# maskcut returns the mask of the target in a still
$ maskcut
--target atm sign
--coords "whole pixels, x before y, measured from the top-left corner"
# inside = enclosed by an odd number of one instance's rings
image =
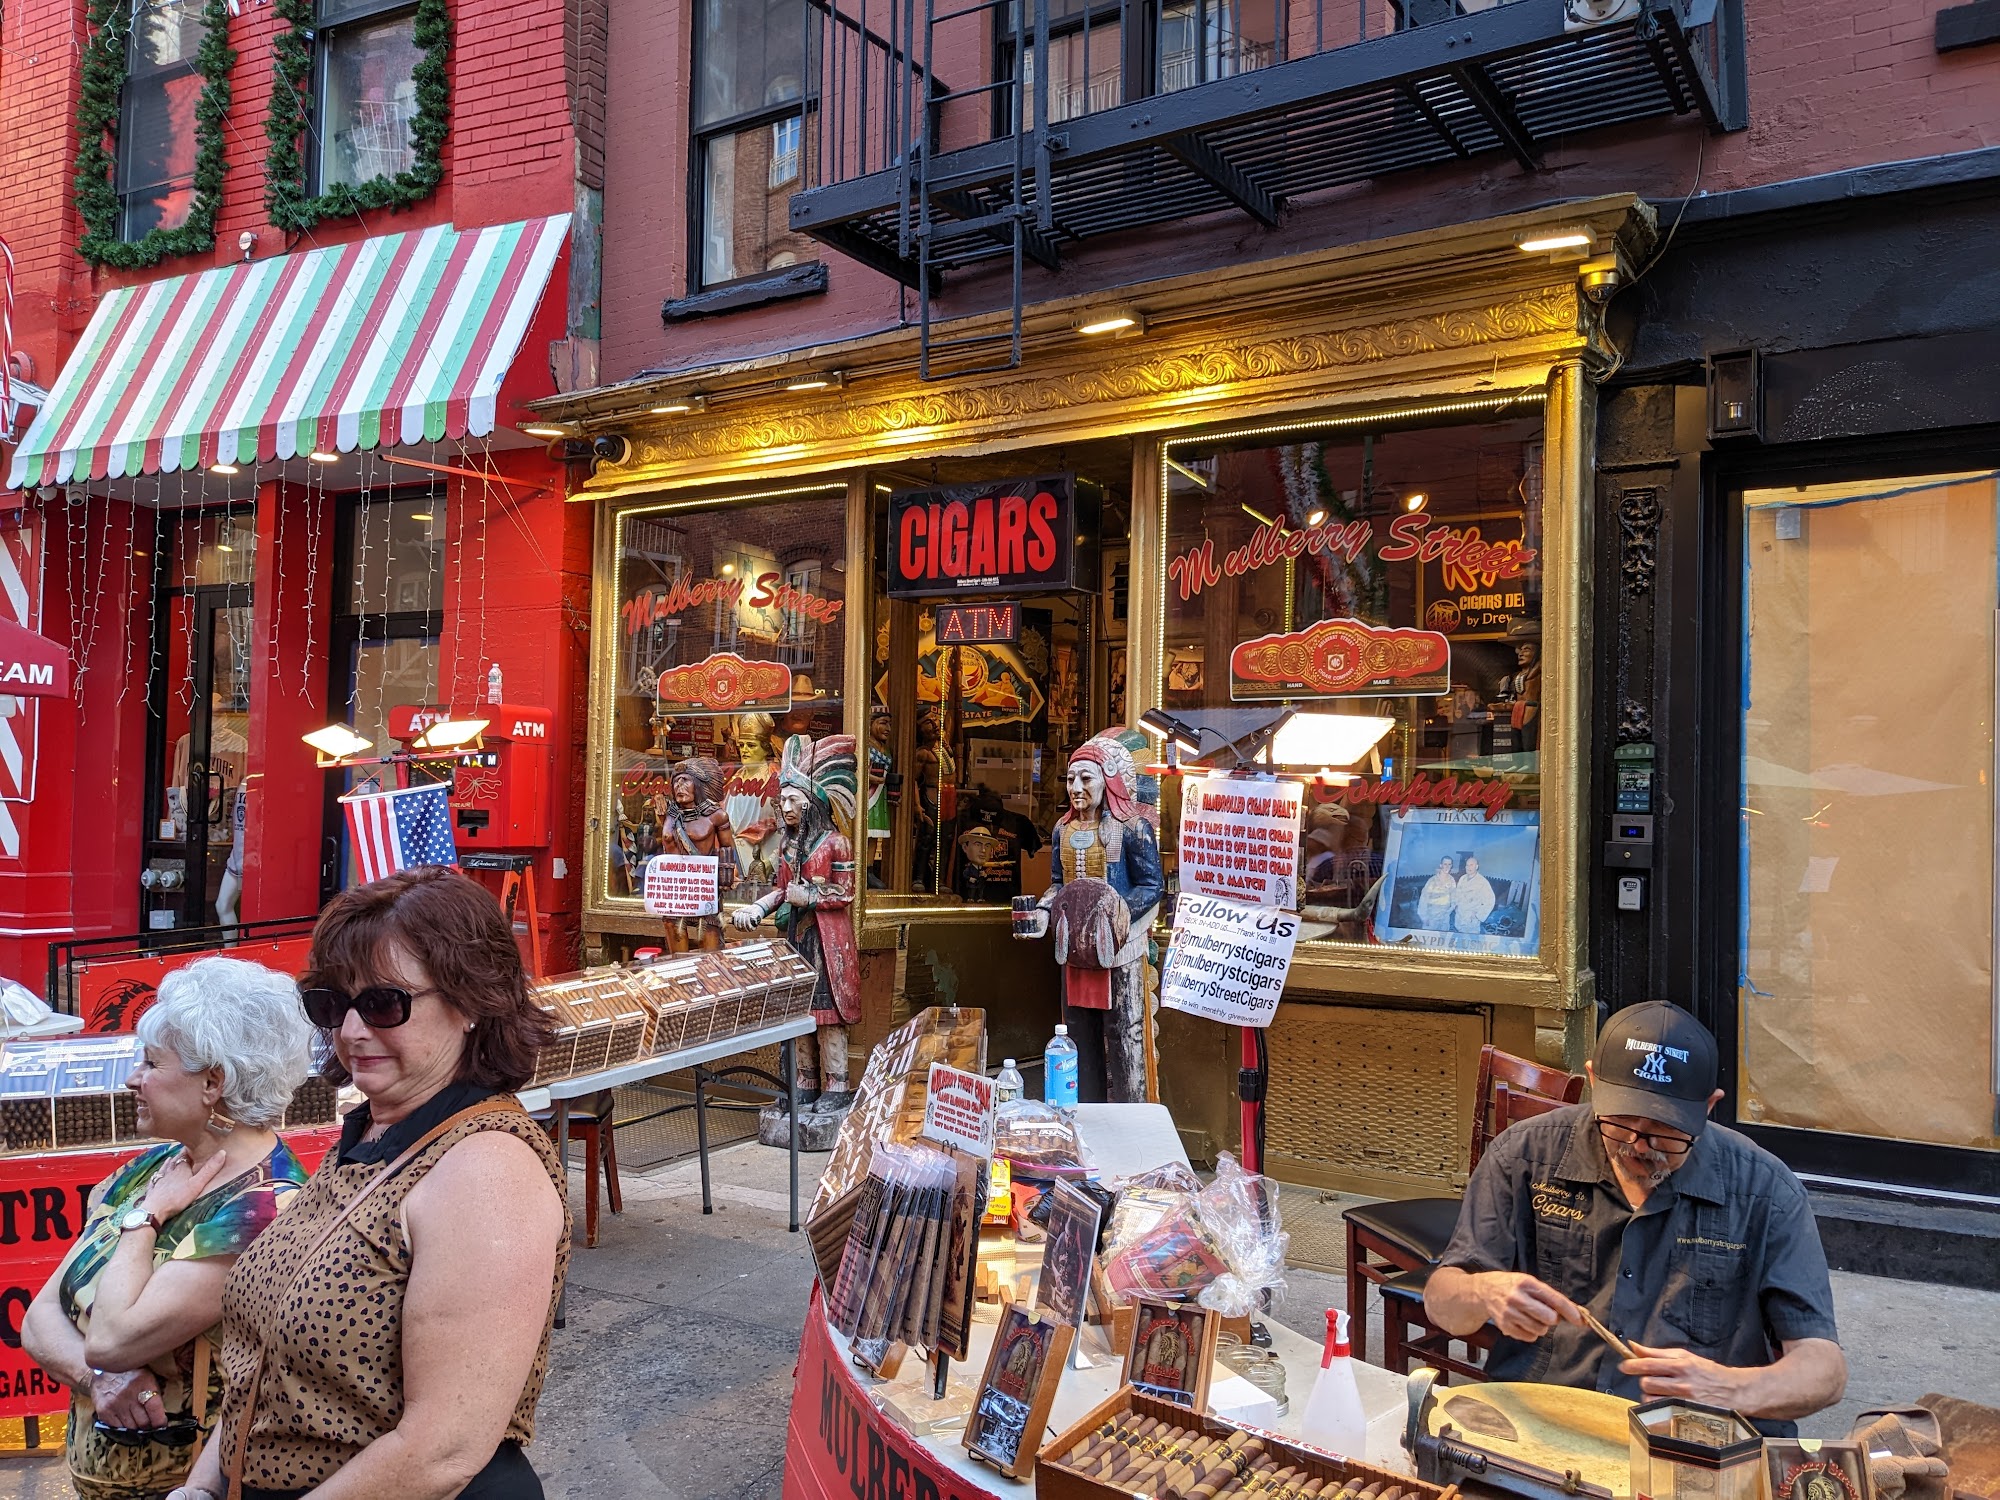
[[[1018,641],[1020,632],[1020,610],[1017,604],[1008,603],[989,605],[950,605],[937,607],[935,638],[940,645],[967,644],[1010,644]]]

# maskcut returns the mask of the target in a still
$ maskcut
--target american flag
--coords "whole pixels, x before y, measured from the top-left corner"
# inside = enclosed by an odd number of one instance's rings
[[[449,807],[450,784],[438,784],[343,797],[351,841],[362,883],[371,882],[405,868],[421,865],[455,865],[457,860]]]

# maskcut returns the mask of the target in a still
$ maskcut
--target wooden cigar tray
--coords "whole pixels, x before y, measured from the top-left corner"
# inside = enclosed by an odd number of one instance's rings
[[[1111,1419],[1129,1414],[1140,1420],[1150,1416],[1206,1437],[1224,1437],[1238,1429],[1237,1425],[1139,1394],[1129,1386],[1122,1386],[1071,1427],[1041,1447],[1033,1476],[1037,1500],[1133,1500],[1134,1495],[1150,1495],[1150,1490],[1125,1488],[1068,1468],[1065,1456]],[[1386,1471],[1363,1462],[1320,1452],[1252,1428],[1248,1430],[1262,1439],[1265,1451],[1282,1456],[1281,1466],[1293,1465],[1309,1476],[1344,1483],[1351,1478],[1382,1485],[1385,1496],[1391,1487],[1400,1490],[1404,1500],[1457,1500],[1458,1491]]]

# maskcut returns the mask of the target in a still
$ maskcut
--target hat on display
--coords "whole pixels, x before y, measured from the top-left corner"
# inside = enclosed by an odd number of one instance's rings
[[[1591,1103],[1596,1116],[1632,1116],[1658,1121],[1691,1136],[1699,1136],[1707,1124],[1709,1100],[1717,1084],[1718,1063],[1715,1038],[1690,1012],[1668,1002],[1648,1002],[1615,1012],[1602,1028],[1593,1060],[1594,1084]]]

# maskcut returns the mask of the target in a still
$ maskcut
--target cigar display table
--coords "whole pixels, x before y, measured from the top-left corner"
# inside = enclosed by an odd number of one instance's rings
[[[520,1092],[518,1099],[530,1113],[552,1110],[554,1145],[566,1166],[571,1102],[603,1091],[688,1069],[695,1073],[695,1103],[703,1212],[712,1213],[710,1167],[706,1112],[708,1085],[719,1080],[765,1098],[786,1101],[789,1113],[796,1103],[796,1041],[816,1029],[811,1015],[804,1015],[773,1025],[717,1037],[697,1045],[641,1057],[619,1066],[558,1079]],[[757,1070],[740,1068],[713,1070],[706,1065],[774,1045],[780,1048],[781,1072],[774,1082]],[[795,1135],[789,1151],[790,1230],[799,1229],[798,1153]]]
[[[815,1284],[803,1334],[787,1437],[783,1500],[973,1500],[973,1496],[1032,1496],[1034,1479],[1011,1480],[969,1458],[962,1444],[964,1425],[997,1327],[998,1307],[982,1304],[975,1317],[970,1360],[953,1364],[945,1399],[932,1399],[932,1367],[910,1357],[893,1380],[877,1380],[852,1362],[847,1339],[829,1325]],[[1159,1105],[1082,1105],[1077,1112],[1078,1129],[1103,1178],[1121,1177],[1186,1158],[1169,1113]],[[1400,1442],[1407,1423],[1406,1377],[1357,1363],[1355,1372],[1369,1423],[1367,1451],[1357,1457],[1397,1473],[1413,1472]],[[1070,1427],[1119,1387],[1120,1370],[1102,1330],[1087,1328],[1080,1345],[1092,1368],[1064,1371],[1043,1440]],[[1264,1426],[1294,1439],[1319,1365],[1320,1345],[1266,1318],[1274,1350],[1284,1362],[1289,1413]]]

